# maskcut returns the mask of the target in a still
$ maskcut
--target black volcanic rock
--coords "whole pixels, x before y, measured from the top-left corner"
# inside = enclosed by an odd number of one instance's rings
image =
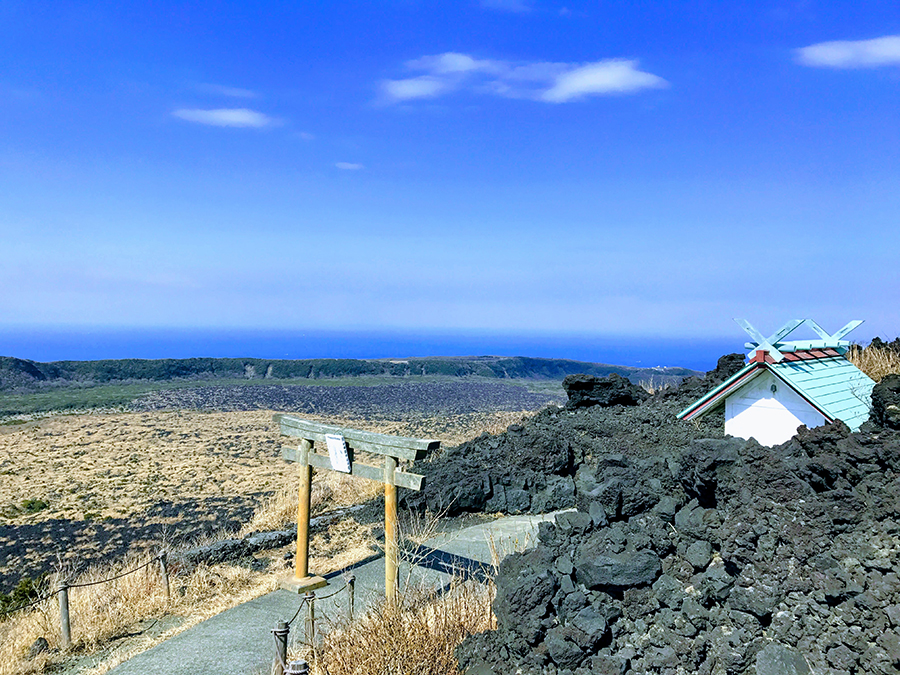
[[[880,427],[896,430],[900,430],[900,374],[888,374],[873,388],[871,398],[872,406],[869,420]]]
[[[537,550],[509,557],[501,564],[494,607],[498,629],[468,638],[456,651],[466,673],[509,672],[583,675],[600,673],[669,675],[679,672],[744,675],[873,673],[883,675],[900,673],[900,446],[900,433],[887,428],[853,434],[842,422],[799,431],[790,441],[773,449],[737,438],[689,439],[674,418],[672,397],[656,396],[639,407],[602,409],[596,406],[557,413],[556,421],[563,429],[579,429],[595,437],[571,440],[575,456],[585,458],[574,467],[577,511],[559,516],[556,524],[541,524]],[[668,410],[669,419],[645,437],[634,430],[653,424],[653,410]]]
[[[581,374],[567,375],[561,384],[568,395],[567,409],[571,409],[595,406],[607,407],[617,405],[634,406],[649,398],[649,394],[641,388],[633,384],[627,379],[614,373],[604,378],[599,378],[591,375]]]
[[[732,353],[719,358],[715,369],[709,371],[702,377],[690,377],[683,381],[680,387],[664,391],[664,396],[675,398],[686,403],[703,395],[732,376],[746,365],[746,356],[741,353]]]
[[[742,353],[733,353],[719,357],[716,368],[712,371],[708,372],[705,378],[712,384],[719,384],[738,372],[746,365],[746,356]]]
[[[618,589],[651,584],[661,572],[659,557],[651,551],[607,555],[603,553],[605,546],[581,546],[581,555],[575,562],[576,579],[588,589],[609,588]]]
[[[672,451],[721,432],[721,421],[702,419],[697,425],[677,422],[674,415],[683,407],[680,398],[669,395],[668,390],[651,397],[641,390],[639,395],[647,397],[641,405],[607,407],[596,405],[570,410],[549,405],[522,424],[513,424],[504,432],[496,435],[484,434],[457,447],[446,448],[439,456],[416,464],[412,471],[427,476],[423,492],[400,492],[401,506],[452,515],[467,511],[543,513],[576,505],[594,509],[589,514],[599,522],[639,513],[664,499],[660,508],[678,510],[688,500],[672,501],[672,473],[655,463],[636,465],[635,458],[656,458],[662,448]],[[592,468],[603,467],[603,475],[599,481]],[[622,453],[627,448],[629,462]]]

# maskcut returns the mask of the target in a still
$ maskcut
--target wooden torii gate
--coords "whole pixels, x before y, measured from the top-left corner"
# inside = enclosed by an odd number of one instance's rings
[[[299,482],[296,550],[294,575],[283,583],[286,588],[300,592],[322,587],[327,583],[322,577],[309,575],[308,562],[311,484],[313,467],[329,470],[338,470],[351,475],[383,482],[385,491],[385,592],[389,603],[394,600],[397,589],[398,555],[397,528],[397,486],[418,491],[424,486],[425,477],[398,469],[398,460],[420,460],[440,447],[440,441],[400,437],[340,427],[304,420],[291,415],[277,414],[273,418],[280,426],[282,435],[301,438],[299,448],[282,446],[282,457],[286,460],[299,462]],[[384,456],[383,468],[354,461],[354,451]],[[329,447],[329,455],[318,454],[313,450],[316,441]]]

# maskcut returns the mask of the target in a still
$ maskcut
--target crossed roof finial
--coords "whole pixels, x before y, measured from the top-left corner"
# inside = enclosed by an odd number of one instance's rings
[[[776,363],[783,359],[782,351],[787,345],[782,342],[787,336],[803,324],[807,324],[822,339],[793,344],[789,352],[802,345],[806,349],[814,349],[835,348],[843,352],[849,347],[850,343],[842,338],[861,324],[863,320],[853,320],[832,335],[823,329],[812,319],[795,319],[787,322],[777,331],[767,338],[754,328],[747,320],[735,318],[735,322],[743,328],[754,341],[746,343],[745,347],[751,350],[751,354],[760,349],[767,351]]]

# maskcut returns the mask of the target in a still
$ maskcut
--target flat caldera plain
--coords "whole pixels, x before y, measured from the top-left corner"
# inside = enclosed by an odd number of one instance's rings
[[[537,409],[547,397],[505,401],[487,396],[482,404],[442,411],[427,403],[417,412],[413,403],[406,403],[394,412],[368,403],[389,401],[397,392],[382,390],[364,395],[364,405],[348,405],[341,415],[334,405],[322,416],[301,405],[256,409],[260,402],[257,390],[239,388],[210,391],[183,390],[178,394],[135,401],[130,412],[56,415],[0,427],[0,590],[7,591],[22,577],[49,572],[62,566],[73,573],[135,551],[187,545],[245,530],[255,511],[268,499],[296,488],[297,467],[282,460],[280,446],[293,441],[280,435],[272,413],[285,411],[309,419],[390,434],[440,439],[445,447],[458,444],[485,431],[496,433]],[[314,508],[321,511],[372,496],[376,491],[361,478],[360,487],[322,498]],[[349,394],[354,401],[363,393],[356,387]],[[303,387],[305,398],[314,392]]]

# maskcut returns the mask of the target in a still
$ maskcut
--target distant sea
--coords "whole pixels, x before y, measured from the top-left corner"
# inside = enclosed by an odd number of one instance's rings
[[[579,334],[460,333],[408,331],[304,331],[148,329],[55,329],[0,329],[0,356],[11,356],[36,361],[87,360],[138,358],[148,359],[206,357],[221,357],[279,359],[332,358],[395,358],[441,356],[517,356],[554,358],[642,367],[679,366],[704,371],[714,368],[718,357],[724,354],[744,350],[741,338],[710,340],[651,337],[615,337]]]

